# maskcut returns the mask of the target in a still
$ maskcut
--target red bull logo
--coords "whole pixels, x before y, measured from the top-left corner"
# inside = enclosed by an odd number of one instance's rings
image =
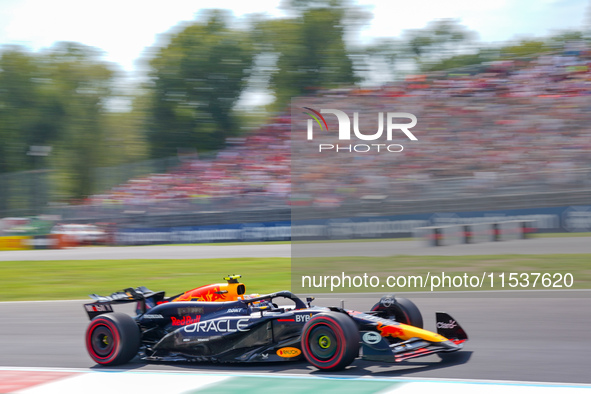
[[[240,299],[244,299],[245,290],[245,285],[239,282],[240,275],[233,275],[223,278],[229,282],[228,283],[216,284],[211,284],[199,287],[185,292],[179,296],[169,301],[202,301],[206,302],[227,301],[232,301]]]
[[[176,317],[171,317],[172,322],[172,326],[183,326],[200,322],[201,315],[196,315],[194,319],[189,316],[185,316],[181,319],[175,318]]]
[[[201,296],[204,301],[209,301],[213,302],[218,301],[224,301],[226,298],[226,294],[221,292],[219,286],[215,286],[209,290]]]
[[[227,291],[222,291],[219,285],[210,285],[191,290],[185,293],[174,301],[209,301],[207,302],[225,301]]]
[[[404,330],[399,327],[400,326],[394,325],[385,325],[380,322],[377,326],[377,329],[380,333],[382,337],[386,337],[390,336],[395,338],[400,337],[404,335]]]

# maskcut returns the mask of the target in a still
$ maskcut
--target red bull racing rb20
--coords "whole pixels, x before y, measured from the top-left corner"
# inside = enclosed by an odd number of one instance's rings
[[[106,366],[125,364],[137,356],[148,361],[273,362],[286,362],[304,358],[316,368],[327,371],[341,370],[358,358],[382,362],[396,362],[437,353],[443,354],[460,351],[469,336],[450,315],[440,312],[436,314],[436,333],[424,329],[421,313],[412,301],[401,297],[385,296],[366,313],[337,307],[312,306],[313,298],[302,300],[287,290],[263,295],[245,296],[245,285],[238,282],[240,275],[226,277],[227,283],[203,286],[173,297],[165,297],[165,292],[153,292],[144,287],[130,288],[105,297],[92,294],[93,302],[84,306],[91,321],[87,329],[85,339],[89,355],[96,363]],[[136,302],[136,316],[113,311],[112,304]]]

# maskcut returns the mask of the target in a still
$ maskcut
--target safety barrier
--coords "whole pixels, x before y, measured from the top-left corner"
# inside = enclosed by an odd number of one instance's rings
[[[76,238],[71,236],[65,235],[49,234],[51,235],[31,236],[0,236],[0,251],[30,250],[31,249],[61,249],[63,248],[79,246],[80,244]]]
[[[420,227],[415,229],[415,237],[423,239],[431,246],[444,246],[448,245],[503,241],[519,239],[527,239],[529,234],[536,231],[536,220],[510,220],[504,221],[480,223],[460,224],[437,226]]]
[[[10,251],[15,250],[24,250],[31,249],[30,243],[29,241],[33,238],[29,236],[4,236],[0,238],[0,250]]]

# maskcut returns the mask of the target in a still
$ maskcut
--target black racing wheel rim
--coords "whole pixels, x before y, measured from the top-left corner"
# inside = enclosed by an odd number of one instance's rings
[[[98,325],[93,331],[91,337],[91,344],[94,351],[99,357],[103,358],[107,358],[111,354],[112,354],[115,347],[115,342],[114,338],[113,333],[110,328],[104,325]]]
[[[314,328],[313,328],[308,337],[308,345],[311,353],[318,359],[324,361],[332,359],[338,351],[338,340],[332,329],[325,325],[320,325]]]

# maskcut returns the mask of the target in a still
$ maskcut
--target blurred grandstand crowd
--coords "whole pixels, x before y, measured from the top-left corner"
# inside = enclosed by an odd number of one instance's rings
[[[188,160],[171,172],[132,179],[103,194],[90,196],[87,205],[148,204],[179,199],[206,201],[232,196],[267,196],[285,201],[333,206],[348,198],[359,198],[370,195],[381,195],[392,198],[410,199],[428,196],[468,196],[529,190],[537,192],[589,186],[591,182],[591,51],[572,51],[543,55],[529,59],[493,62],[482,66],[478,72],[454,71],[413,76],[400,83],[369,89],[354,88],[319,91],[312,96],[295,99],[291,108],[256,131],[233,141],[212,160]],[[292,122],[305,117],[301,114],[303,105],[316,109],[337,108],[349,114],[360,112],[360,129],[367,134],[376,132],[378,112],[410,112],[419,119],[412,131],[419,141],[400,140],[405,150],[399,153],[352,153],[346,152],[319,155],[318,143],[335,143],[335,133],[316,133],[313,146],[305,139],[305,127],[298,127],[302,135],[292,136]],[[336,130],[333,117],[328,114],[329,130]]]

